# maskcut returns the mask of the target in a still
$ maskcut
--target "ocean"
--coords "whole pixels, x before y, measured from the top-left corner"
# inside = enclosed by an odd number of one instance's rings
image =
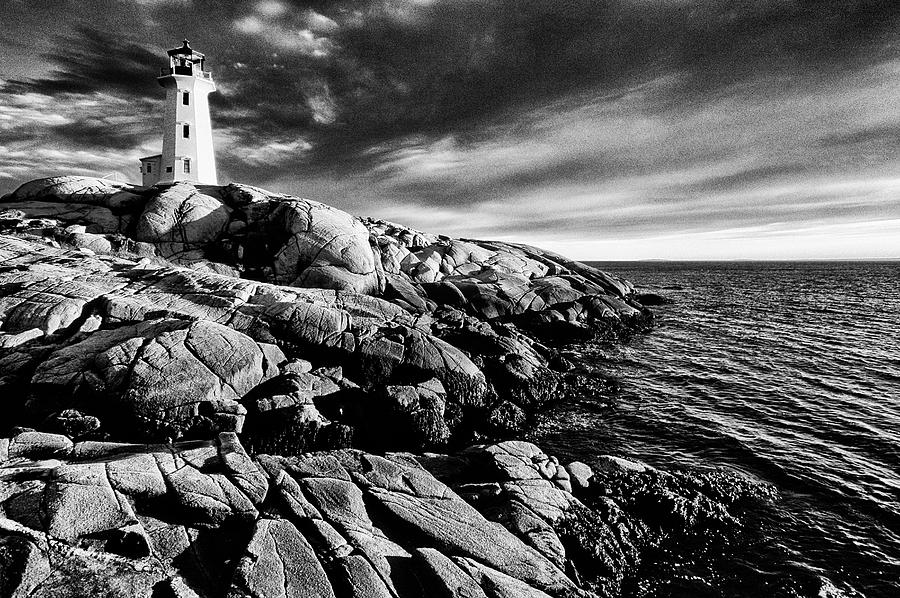
[[[570,397],[543,414],[532,438],[550,453],[587,462],[600,453],[640,460],[664,470],[705,471],[715,468],[774,487],[776,498],[756,505],[741,516],[744,532],[728,549],[657,564],[654,575],[639,586],[644,596],[900,596],[900,262],[768,262],[706,263],[704,262],[591,263],[632,281],[641,292],[654,292],[675,300],[674,304],[654,307],[657,325],[651,332],[614,345],[587,344],[570,348],[569,355],[600,389],[610,379],[613,390]]]

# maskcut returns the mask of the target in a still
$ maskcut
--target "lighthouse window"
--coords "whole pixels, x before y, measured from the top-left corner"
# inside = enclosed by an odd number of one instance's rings
[[[188,90],[183,92],[183,97],[182,99],[183,105],[189,105],[189,94]]]
[[[190,136],[190,125],[188,124],[184,124],[183,127],[183,137],[185,138],[189,138]]]
[[[183,169],[184,173],[190,173],[191,171],[191,166],[190,159],[186,158],[185,158],[183,162]]]
[[[148,163],[147,165],[146,163],[146,172],[148,173],[152,173],[152,164]]]

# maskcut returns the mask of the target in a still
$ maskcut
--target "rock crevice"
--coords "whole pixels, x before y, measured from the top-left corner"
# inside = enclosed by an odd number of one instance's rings
[[[561,464],[532,444],[508,439],[527,429],[536,413],[565,395],[568,364],[558,348],[572,340],[613,339],[647,327],[651,320],[630,282],[531,246],[432,235],[381,220],[361,219],[321,203],[241,185],[213,186],[181,183],[144,188],[85,177],[57,177],[32,181],[0,199],[0,390],[8,416],[0,432],[0,596],[359,597],[614,597],[626,592],[629,578],[669,529],[736,525],[736,516],[707,487],[610,456],[596,472],[583,463]],[[663,497],[673,512],[657,518],[641,513],[650,497]]]

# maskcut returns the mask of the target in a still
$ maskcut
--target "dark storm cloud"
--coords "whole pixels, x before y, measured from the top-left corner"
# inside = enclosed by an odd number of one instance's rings
[[[412,133],[438,134],[464,126],[476,127],[497,112],[526,109],[542,102],[593,89],[605,92],[675,70],[689,75],[670,100],[680,100],[767,70],[803,67],[826,69],[880,51],[881,32],[890,31],[900,10],[892,1],[788,2],[777,0],[681,2],[677,1],[579,0],[547,2],[507,0],[436,2],[288,2],[280,12],[257,9],[266,3],[150,2],[153,18],[194,29],[204,21],[219,79],[234,81],[230,90],[213,97],[214,106],[229,109],[233,116],[219,116],[220,124],[240,128],[242,142],[260,134],[305,135],[315,138],[317,151],[310,157],[351,159],[375,142]],[[28,81],[31,90],[48,94],[98,91],[152,98],[160,93],[150,74],[160,66],[159,39],[136,44],[140,22],[134,29],[105,33],[86,25],[60,37],[54,50],[44,56],[56,66],[50,75]],[[327,104],[332,116],[317,115],[316,102]],[[117,3],[96,3],[111,12]],[[128,11],[127,3],[119,3],[119,11]],[[253,18],[261,27],[253,31]]]
[[[330,61],[310,65],[308,76],[318,77],[330,84],[341,114],[339,131],[352,138],[391,137],[401,133],[445,131],[471,120],[481,120],[500,110],[521,109],[588,89],[610,90],[671,71],[688,73],[679,96],[713,92],[715,87],[772,70],[792,68],[828,68],[863,57],[870,59],[883,31],[890,31],[900,10],[893,2],[802,2],[766,1],[646,2],[579,0],[563,2],[510,2],[425,2],[403,15],[388,9],[391,3],[361,4],[365,18],[354,22],[337,9],[327,13],[342,25],[333,35],[337,50]]]
[[[118,123],[114,126],[104,122],[76,121],[52,127],[50,134],[57,136],[64,142],[83,147],[95,145],[116,150],[125,150],[133,148],[140,143],[145,136],[154,132],[136,122]]]
[[[514,114],[519,121],[540,105],[572,97],[588,102],[658,77],[676,74],[679,78],[647,107],[678,119],[681,107],[715,99],[721,89],[775,73],[814,72],[827,79],[885,54],[885,34],[892,31],[900,9],[890,2],[803,2],[765,1],[645,2],[578,0],[563,2],[419,2],[291,3],[290,9],[267,21],[253,3],[231,7],[233,21],[256,18],[265,26],[259,32],[238,29],[236,52],[226,52],[224,77],[241,75],[230,70],[234,62],[253,65],[241,84],[212,101],[232,112],[219,122],[234,129],[238,143],[253,144],[266,137],[278,140],[301,138],[312,143],[313,149],[281,164],[311,175],[340,178],[348,173],[370,173],[382,165],[385,153],[372,149],[411,136],[432,140],[451,133],[461,142],[495,134],[492,121]],[[597,147],[594,153],[571,158],[561,155],[543,167],[507,173],[475,185],[466,177],[437,184],[429,180],[398,184],[396,192],[406,196],[417,194],[436,202],[464,205],[550,183],[566,184],[574,177],[605,178],[653,167],[636,155],[621,157]],[[231,161],[225,164],[238,176],[260,176],[260,166]],[[310,43],[289,43],[297,31],[312,31],[311,39],[326,40],[318,54]],[[331,22],[324,30],[311,25],[310,12]],[[273,179],[282,177],[277,166],[266,172],[261,174]],[[667,156],[671,162],[683,162],[688,156]],[[322,118],[317,105],[330,111]],[[755,101],[753,89],[744,100]]]
[[[223,176],[319,197],[346,208],[415,220],[420,212],[460,233],[468,219],[473,234],[557,233],[661,234],[670,229],[758,225],[776,221],[822,221],[835,218],[900,217],[885,199],[895,165],[900,113],[890,79],[900,76],[896,28],[900,6],[888,1],[722,0],[571,0],[548,2],[517,0],[379,0],[327,2],[172,0],[61,2],[41,10],[36,3],[12,0],[8,30],[0,38],[0,52],[24,58],[3,63],[0,80],[0,143],[14,159],[0,157],[0,187],[24,170],[31,148],[55,147],[58,164],[86,169],[92,156],[103,155],[133,176],[129,160],[157,148],[162,92],[154,78],[169,48],[186,35],[207,56],[220,90],[210,98]]]
[[[83,26],[74,32],[59,37],[54,50],[44,54],[44,58],[56,66],[48,76],[12,82],[34,92],[49,95],[65,93],[88,93],[92,92],[113,93],[124,96],[151,97],[159,94],[155,80],[147,74],[159,71],[160,59],[158,53],[138,44],[129,42],[116,35],[101,35],[95,30]]]

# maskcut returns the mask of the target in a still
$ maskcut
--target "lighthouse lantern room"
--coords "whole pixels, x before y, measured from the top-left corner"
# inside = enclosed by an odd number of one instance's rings
[[[208,99],[208,94],[216,90],[211,73],[205,70],[205,56],[191,48],[187,39],[182,46],[168,51],[169,67],[161,69],[161,73],[157,80],[166,90],[166,96],[163,123],[163,145],[161,154],[141,158],[142,185],[149,186],[158,183],[170,183],[178,181],[188,181],[204,184],[217,184],[217,180]]]

